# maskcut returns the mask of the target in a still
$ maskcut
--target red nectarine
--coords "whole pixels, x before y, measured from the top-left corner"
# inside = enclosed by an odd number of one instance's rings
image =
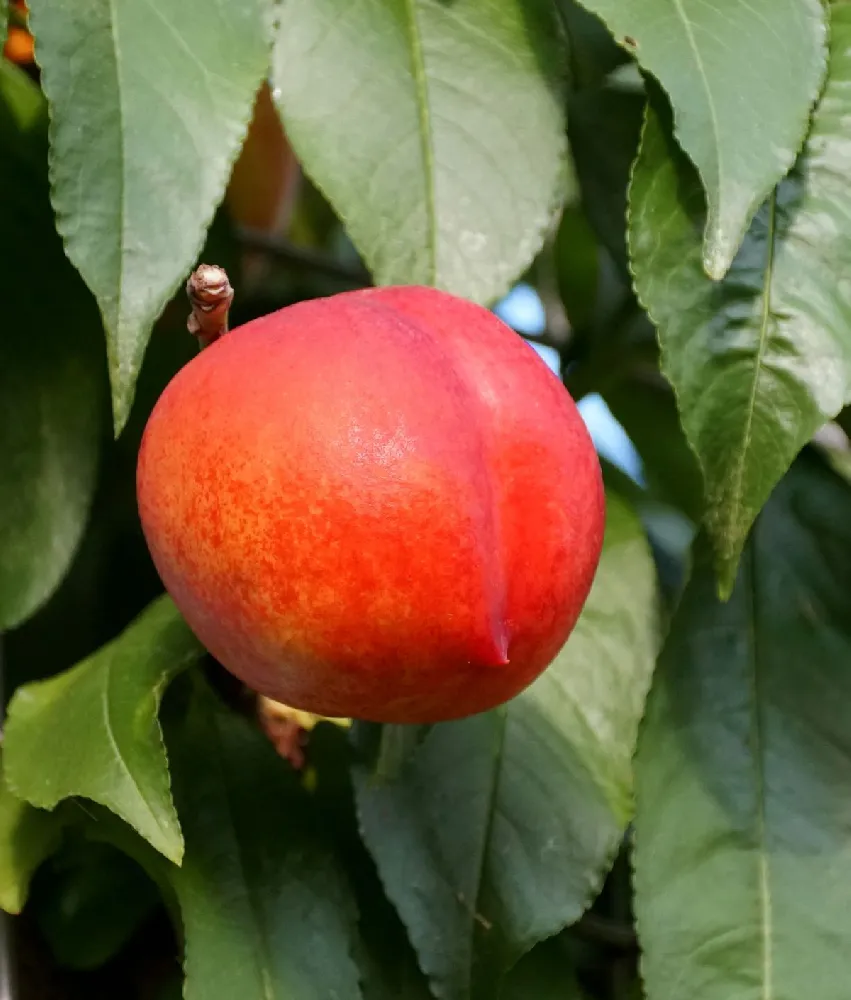
[[[261,694],[317,714],[406,723],[441,721],[486,710],[515,696],[544,670],[567,639],[590,589],[602,546],[604,504],[600,467],[588,433],[569,394],[529,345],[488,310],[445,293],[423,287],[383,287],[298,303],[233,330],[199,354],[168,385],[150,416],[139,455],[137,486],[141,520],[154,562],[168,591],[201,641],[223,665]]]

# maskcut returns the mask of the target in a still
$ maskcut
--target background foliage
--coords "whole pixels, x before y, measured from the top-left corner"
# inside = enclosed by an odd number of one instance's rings
[[[256,0],[228,4],[191,0],[13,0],[0,69],[0,256],[4,278],[0,357],[0,646],[8,706],[0,773],[0,907],[12,915],[18,998],[120,997],[148,1000],[397,1000],[681,1000],[844,1000],[849,982],[851,819],[848,662],[851,657],[851,453],[847,436],[851,370],[851,4],[845,0],[718,0],[704,4],[652,0]],[[135,509],[134,468],[142,427],[163,386],[193,354],[181,284],[200,259],[225,265],[237,289],[233,325],[287,304],[370,283],[431,283],[497,310],[556,368],[594,430],[607,484],[607,528],[600,570],[576,631],[547,672],[509,705],[477,717],[422,729],[272,716],[205,654],[158,583]]]

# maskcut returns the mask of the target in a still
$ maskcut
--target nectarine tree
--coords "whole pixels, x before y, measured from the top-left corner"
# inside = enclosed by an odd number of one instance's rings
[[[169,1000],[683,1000],[846,1000],[851,762],[845,692],[851,649],[851,178],[851,5],[844,0],[283,0],[212,4],[197,0],[14,0],[0,64],[0,146],[3,328],[0,332],[0,675],[4,696],[0,787],[0,998]]]

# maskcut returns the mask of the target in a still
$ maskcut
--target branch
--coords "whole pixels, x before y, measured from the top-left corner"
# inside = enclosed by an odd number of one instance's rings
[[[591,912],[586,912],[577,923],[570,928],[583,938],[596,943],[603,944],[618,950],[630,952],[638,949],[638,941],[633,927],[627,924],[618,922]]]
[[[256,230],[240,227],[237,231],[237,237],[246,248],[262,252],[302,270],[319,274],[344,281],[357,287],[369,287],[372,283],[370,276],[364,268],[357,266],[349,266],[308,248],[302,247],[282,238],[271,236]]]

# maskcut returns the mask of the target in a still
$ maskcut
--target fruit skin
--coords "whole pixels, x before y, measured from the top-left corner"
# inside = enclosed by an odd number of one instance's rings
[[[193,359],[169,383],[149,418],[138,457],[137,492],[142,525],[155,564],[167,589],[199,639],[222,664],[257,692],[294,707],[322,715],[401,723],[436,722],[482,712],[515,696],[543,671],[567,639],[587,596],[599,560],[604,526],[604,499],[599,462],[573,400],[531,347],[486,309],[433,289],[409,286],[370,289],[299,303],[236,328]]]

